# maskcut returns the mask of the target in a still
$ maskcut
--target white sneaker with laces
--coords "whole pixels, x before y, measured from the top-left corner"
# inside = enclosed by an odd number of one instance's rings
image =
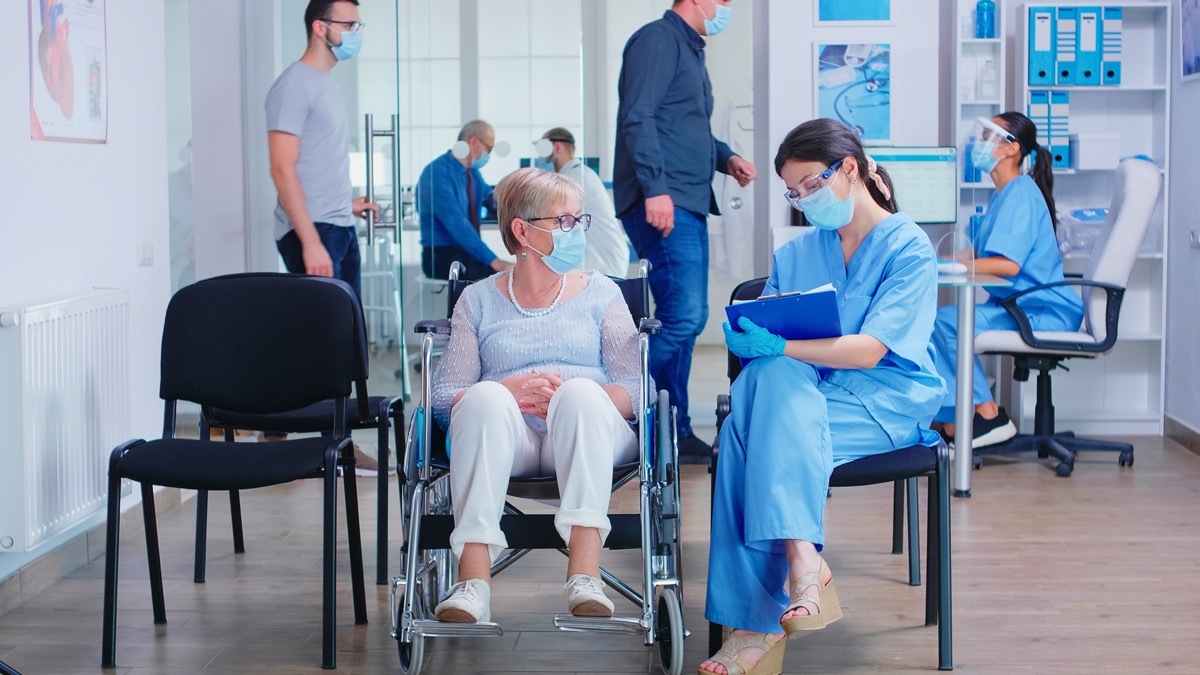
[[[603,589],[605,585],[600,579],[584,574],[573,574],[564,585],[570,612],[576,616],[612,617],[614,605],[604,594]]]
[[[484,580],[477,578],[472,578],[460,582],[451,587],[450,595],[435,608],[435,615],[440,622],[468,623],[490,622],[490,585]]]

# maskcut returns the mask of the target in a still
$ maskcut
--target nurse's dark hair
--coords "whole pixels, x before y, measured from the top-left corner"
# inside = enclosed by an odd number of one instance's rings
[[[809,120],[790,131],[780,145],[775,158],[775,170],[779,175],[788,161],[815,162],[829,166],[847,157],[853,157],[856,161],[859,181],[865,186],[876,203],[891,213],[899,211],[892,182],[886,170],[880,166],[876,166],[876,174],[887,187],[890,196],[884,195],[869,174],[867,156],[857,133],[842,122],[826,118]]]
[[[312,27],[314,22],[318,20],[325,20],[329,18],[329,13],[332,7],[339,2],[347,2],[358,7],[359,0],[310,0],[306,8],[304,16],[305,24],[308,38],[311,39],[313,34]]]
[[[1036,151],[1029,174],[1041,191],[1049,211],[1053,227],[1056,231],[1058,222],[1053,192],[1054,180],[1052,169],[1052,158],[1050,150],[1037,143],[1037,128],[1035,123],[1022,113],[1011,111],[998,114],[995,119],[1014,137],[1020,148],[1019,164],[1027,156]]]

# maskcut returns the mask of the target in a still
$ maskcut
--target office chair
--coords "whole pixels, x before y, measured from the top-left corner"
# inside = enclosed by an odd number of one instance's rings
[[[905,494],[908,504],[910,585],[919,585],[917,477],[928,476],[928,533],[926,607],[926,625],[938,625],[938,661],[940,670],[953,670],[952,641],[951,555],[950,544],[949,499],[950,476],[948,450],[944,442],[934,447],[917,445],[859,459],[836,467],[830,478],[830,487],[853,487],[892,482],[894,486],[893,527],[893,553],[901,553]],[[730,303],[758,298],[765,287],[766,277],[741,282],[731,293]],[[733,408],[728,394],[717,396],[717,432]],[[722,642],[722,626],[709,622],[709,653],[718,652]],[[741,371],[741,360],[727,351],[727,373],[731,385]],[[715,493],[717,467],[719,459],[719,442],[713,442],[711,490]]]
[[[1162,178],[1156,165],[1144,160],[1131,158],[1121,162],[1116,170],[1113,195],[1108,216],[1095,243],[1082,278],[1072,278],[1039,286],[1014,294],[1000,303],[1017,322],[1018,330],[986,331],[976,336],[975,353],[1008,355],[1014,358],[1014,380],[1027,381],[1031,370],[1038,371],[1033,434],[1021,434],[1004,443],[976,449],[977,454],[1008,454],[1035,450],[1040,457],[1053,457],[1058,460],[1056,475],[1067,478],[1073,471],[1076,453],[1082,451],[1102,451],[1119,452],[1119,466],[1133,466],[1134,452],[1132,444],[1075,437],[1073,432],[1056,432],[1052,393],[1051,373],[1066,360],[1073,358],[1094,358],[1111,350],[1117,341],[1120,310],[1124,292],[1134,263],[1157,204]],[[1016,299],[1040,290],[1064,285],[1082,287],[1085,315],[1084,325],[1079,332],[1034,331]]]

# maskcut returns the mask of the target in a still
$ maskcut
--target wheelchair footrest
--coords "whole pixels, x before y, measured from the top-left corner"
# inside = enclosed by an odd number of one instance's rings
[[[575,631],[595,631],[627,634],[644,635],[647,629],[640,620],[634,617],[589,617],[575,616],[571,614],[559,614],[554,617],[554,626],[560,630]]]
[[[503,630],[499,624],[489,622],[481,623],[455,623],[432,620],[415,620],[412,625],[412,631],[415,635],[423,637],[497,637],[503,635]]]
[[[506,536],[509,548],[518,550],[531,549],[558,549],[566,546],[554,527],[553,514],[502,515],[501,528]],[[611,550],[638,549],[641,545],[640,514],[613,514],[609,516],[612,529],[604,547]],[[454,527],[453,516],[445,515],[426,515],[421,517],[420,550],[449,549],[449,536]]]

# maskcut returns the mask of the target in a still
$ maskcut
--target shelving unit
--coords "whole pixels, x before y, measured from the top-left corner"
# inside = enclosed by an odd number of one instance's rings
[[[1008,82],[1003,1],[996,0],[995,27],[996,38],[976,38],[974,33],[976,0],[956,0],[955,45],[952,86],[954,103],[953,124],[953,138],[958,147],[959,165],[959,212],[958,227],[964,230],[977,205],[986,207],[994,188],[987,174],[978,182],[964,180],[964,169],[970,150],[968,139],[977,117],[990,118],[1008,109],[1005,103],[1005,94]],[[993,78],[993,84],[980,84]]]
[[[1069,133],[1119,133],[1119,156],[1148,155],[1158,162],[1163,178],[1157,209],[1133,269],[1122,306],[1117,346],[1108,354],[1095,359],[1075,359],[1068,364],[1071,370],[1054,373],[1057,427],[1086,434],[1115,435],[1162,434],[1165,384],[1165,291],[1168,265],[1162,248],[1167,239],[1167,209],[1170,151],[1171,3],[1164,0],[1108,3],[1034,0],[1025,3],[1017,13],[1016,52],[1014,61],[1015,109],[1025,111],[1030,89],[1070,92]],[[1064,6],[1122,8],[1121,84],[1115,85],[1042,86],[1028,84],[1029,9]],[[1113,191],[1114,168],[1101,170],[1056,169],[1054,195],[1060,212],[1109,205]],[[1035,391],[1032,379],[1013,392],[1022,430],[1032,428]],[[1063,258],[1066,273],[1082,273],[1090,256],[1073,251]]]

